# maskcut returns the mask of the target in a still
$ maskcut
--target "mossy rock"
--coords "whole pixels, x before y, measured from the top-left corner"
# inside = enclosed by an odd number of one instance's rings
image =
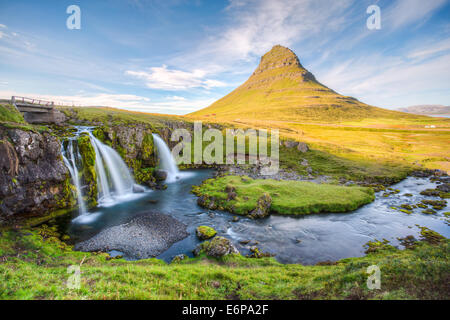
[[[214,228],[207,226],[198,226],[196,230],[196,234],[199,239],[204,240],[209,239],[213,237],[217,234],[217,232]]]
[[[435,210],[431,209],[426,209],[422,211],[422,213],[427,214],[435,214],[436,212]]]
[[[77,140],[78,146],[82,161],[81,180],[82,178],[83,185],[87,186],[86,191],[84,194],[87,198],[87,202],[90,207],[93,207],[97,205],[98,188],[97,183],[97,175],[95,167],[96,157],[94,148],[91,143],[90,137],[86,134],[81,134]]]
[[[219,258],[225,256],[232,254],[239,254],[239,252],[229,239],[219,236],[215,236],[211,241],[207,241],[200,244],[194,251],[194,255],[198,256],[202,253],[204,253],[208,256]]]

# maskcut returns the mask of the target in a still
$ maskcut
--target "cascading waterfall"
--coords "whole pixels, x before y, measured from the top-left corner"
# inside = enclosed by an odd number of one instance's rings
[[[181,176],[174,158],[169,148],[166,144],[163,139],[156,134],[153,134],[154,142],[157,148],[158,154],[160,161],[160,165],[161,169],[167,172],[167,177],[166,182],[173,182]]]
[[[81,188],[80,183],[80,179],[77,164],[75,158],[75,154],[73,150],[73,140],[69,140],[67,150],[66,152],[62,152],[63,159],[70,173],[73,182],[76,188],[77,197],[79,208],[80,214],[82,215],[86,213],[86,207],[84,202]],[[77,159],[79,159],[79,154],[77,149]]]
[[[86,133],[89,135],[90,141],[95,153],[95,170],[97,174],[98,202],[101,205],[107,205],[115,202],[117,199],[132,193],[135,186],[135,182],[127,166],[120,156],[115,150],[99,141],[89,130],[84,129],[77,133]],[[85,203],[83,199],[83,192],[81,184],[81,179],[78,165],[81,165],[81,157],[75,139],[70,139],[65,150],[63,149],[63,160],[69,171],[77,192],[77,199],[81,216],[87,212]]]
[[[128,168],[120,156],[115,150],[99,141],[98,139],[93,136],[91,132],[88,132],[90,138],[96,154],[96,170],[98,171],[99,183],[101,195],[105,201],[111,200],[111,193],[110,191],[104,164],[105,164],[111,178],[112,188],[114,191],[116,196],[122,196],[131,192],[135,183],[133,178],[130,173]]]

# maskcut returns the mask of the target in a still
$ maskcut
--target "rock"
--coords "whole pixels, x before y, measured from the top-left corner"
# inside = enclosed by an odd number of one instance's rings
[[[202,207],[212,210],[213,210],[217,209],[217,205],[215,203],[215,197],[209,197],[205,195],[201,195],[197,200],[197,204]]]
[[[301,165],[304,166],[309,166],[309,164],[307,160],[305,159],[304,158],[301,162]]]
[[[298,142],[289,140],[285,140],[283,143],[285,147],[290,148],[296,147],[298,144]]]
[[[202,243],[194,250],[194,254],[198,256],[201,252],[205,252],[208,256],[219,258],[231,254],[239,254],[239,252],[229,239],[219,236],[217,236],[210,241],[207,241]]]
[[[188,258],[188,256],[184,254],[178,254],[180,255],[176,255],[172,260],[171,263],[177,263]]]
[[[238,222],[240,220],[239,217],[235,216],[233,216],[232,222]]]
[[[22,214],[43,215],[55,210],[72,206],[76,201],[68,185],[70,185],[70,177],[69,172],[64,164],[61,153],[61,144],[58,138],[47,132],[39,133],[15,128],[11,129],[0,125],[0,221],[5,222],[12,216],[18,216]]]
[[[230,192],[229,194],[228,192],[227,199],[228,200],[235,200],[237,196],[238,195],[234,192]]]
[[[269,253],[261,252],[259,248],[255,246],[252,246],[250,249],[251,254],[246,256],[249,258],[258,258],[269,257],[273,256],[273,255]]]
[[[207,226],[198,226],[196,230],[196,234],[199,239],[204,240],[209,239],[213,237],[217,234],[217,232],[214,228]]]
[[[307,144],[302,142],[299,142],[297,146],[297,150],[298,150],[303,153],[307,152],[308,150],[309,152],[309,148]]]
[[[168,249],[172,244],[185,238],[189,235],[184,224],[170,216],[154,212],[149,212],[133,218],[127,223],[105,229],[90,239],[80,242],[75,245],[75,250],[90,252],[95,251],[101,251],[105,252],[115,250],[122,252],[128,257],[140,259],[154,257]]]
[[[268,193],[264,193],[258,200],[257,203],[257,207],[247,215],[253,219],[259,218],[263,218],[269,215],[272,202],[272,199]]]
[[[439,185],[435,188],[438,189],[440,191],[447,193],[449,193],[450,191],[450,183],[444,183]]]
[[[133,192],[136,193],[141,193],[145,192],[145,188],[139,185],[135,184],[133,186]]]
[[[309,176],[310,175],[314,172],[313,171],[311,167],[307,167],[306,170]]]
[[[159,169],[155,169],[157,170],[154,170],[153,174],[156,180],[159,181],[165,181],[167,178],[167,172],[163,170]]]

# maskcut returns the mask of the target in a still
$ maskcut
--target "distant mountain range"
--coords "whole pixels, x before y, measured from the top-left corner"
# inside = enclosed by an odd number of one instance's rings
[[[314,75],[303,67],[295,53],[283,46],[277,45],[261,57],[259,65],[247,81],[233,91],[210,106],[190,114],[190,116],[220,120],[270,120],[293,121],[313,121],[328,122],[351,121],[369,118],[382,118],[395,119],[399,117],[413,118],[417,116],[371,106],[361,102],[352,97],[341,95],[317,81]]]
[[[404,112],[421,115],[443,115],[450,116],[450,106],[438,105],[414,105],[416,106],[412,106],[404,108],[399,108],[398,110],[402,112]]]

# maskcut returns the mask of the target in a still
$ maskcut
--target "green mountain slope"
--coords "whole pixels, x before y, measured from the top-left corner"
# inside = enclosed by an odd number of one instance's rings
[[[315,79],[314,75],[303,67],[294,52],[284,46],[276,45],[261,58],[260,64],[247,81],[229,94],[207,107],[189,115],[195,117],[207,117],[220,120],[241,120],[246,119],[299,121],[300,120],[333,122],[338,121],[355,120],[367,118],[382,118],[411,117],[410,115],[403,113],[370,106],[361,102],[354,98],[341,95],[320,83]]]

